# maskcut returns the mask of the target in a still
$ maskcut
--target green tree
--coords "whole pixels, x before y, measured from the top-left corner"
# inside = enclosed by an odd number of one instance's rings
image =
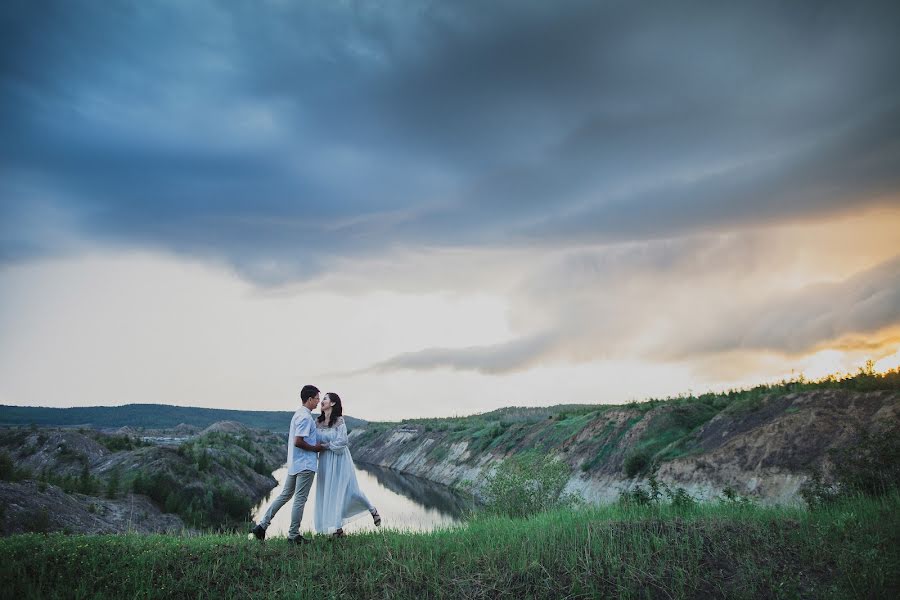
[[[85,463],[82,468],[82,471],[77,484],[77,489],[81,494],[92,495],[95,490],[94,480],[91,476],[88,465]]]
[[[111,471],[106,488],[106,494],[107,498],[113,499],[117,497],[119,492],[120,482],[121,479],[119,470],[118,469]]]
[[[3,451],[0,454],[0,480],[9,481],[15,479],[15,467],[10,456],[7,452]]]
[[[201,449],[197,457],[197,468],[201,471],[207,471],[209,467],[209,457],[205,449]]]

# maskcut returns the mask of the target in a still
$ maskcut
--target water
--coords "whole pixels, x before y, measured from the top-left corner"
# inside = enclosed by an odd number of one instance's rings
[[[426,480],[372,465],[356,463],[358,481],[361,489],[376,507],[382,518],[382,527],[407,531],[430,531],[436,528],[447,527],[459,523],[468,505],[465,500],[445,486]],[[269,505],[281,492],[287,472],[286,466],[271,473],[279,483],[252,511],[254,521],[258,522],[264,515]],[[291,499],[277,513],[267,531],[267,537],[285,537],[290,525]],[[313,532],[313,516],[315,509],[316,480],[314,480],[301,522],[301,532]],[[365,516],[343,527],[346,533],[376,530],[371,518]]]

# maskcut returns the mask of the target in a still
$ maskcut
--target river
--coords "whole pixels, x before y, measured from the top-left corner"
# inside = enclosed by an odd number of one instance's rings
[[[377,508],[382,518],[382,527],[406,531],[427,531],[452,526],[460,522],[469,505],[465,499],[445,486],[423,479],[373,465],[356,463],[358,481],[361,489]],[[252,510],[253,520],[258,523],[270,504],[281,492],[287,472],[286,466],[271,473],[279,484]],[[276,515],[267,531],[267,537],[286,537],[290,523],[291,500]],[[313,516],[315,508],[316,480],[314,481],[301,523],[301,532],[313,532]],[[344,529],[348,533],[376,530],[370,518],[365,517],[348,524]]]

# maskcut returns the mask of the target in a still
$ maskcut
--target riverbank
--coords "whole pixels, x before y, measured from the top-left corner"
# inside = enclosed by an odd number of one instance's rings
[[[556,457],[571,468],[566,490],[596,503],[612,502],[651,474],[667,485],[684,488],[695,498],[713,499],[728,488],[766,505],[800,503],[799,491],[813,470],[828,465],[830,453],[857,445],[862,432],[875,433],[894,427],[900,420],[900,369],[879,375],[870,369],[845,378],[833,377],[811,382],[802,379],[740,390],[634,403],[627,405],[576,405],[533,408],[507,408],[480,415],[437,419],[409,419],[399,423],[372,423],[351,432],[350,443],[355,459],[421,477],[452,487],[480,481],[505,460],[533,451]]]
[[[119,598],[212,597],[500,598],[504,597],[743,598],[778,597],[825,598],[896,597],[900,584],[896,567],[900,560],[900,495],[881,499],[854,499],[818,511],[733,504],[707,504],[692,508],[603,506],[546,513],[530,519],[483,518],[459,527],[420,534],[381,532],[354,535],[337,541],[322,536],[299,548],[280,539],[261,543],[238,536],[108,536],[20,535],[0,540],[0,575],[8,598],[95,597]]]

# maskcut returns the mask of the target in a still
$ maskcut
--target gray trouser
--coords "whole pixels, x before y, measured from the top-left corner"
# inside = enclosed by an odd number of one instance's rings
[[[273,501],[259,525],[265,529],[269,526],[273,517],[284,504],[293,496],[294,500],[291,513],[291,522],[288,534],[288,539],[293,539],[299,536],[299,529],[308,495],[315,476],[315,471],[305,470],[297,474],[287,475],[282,493]]]

